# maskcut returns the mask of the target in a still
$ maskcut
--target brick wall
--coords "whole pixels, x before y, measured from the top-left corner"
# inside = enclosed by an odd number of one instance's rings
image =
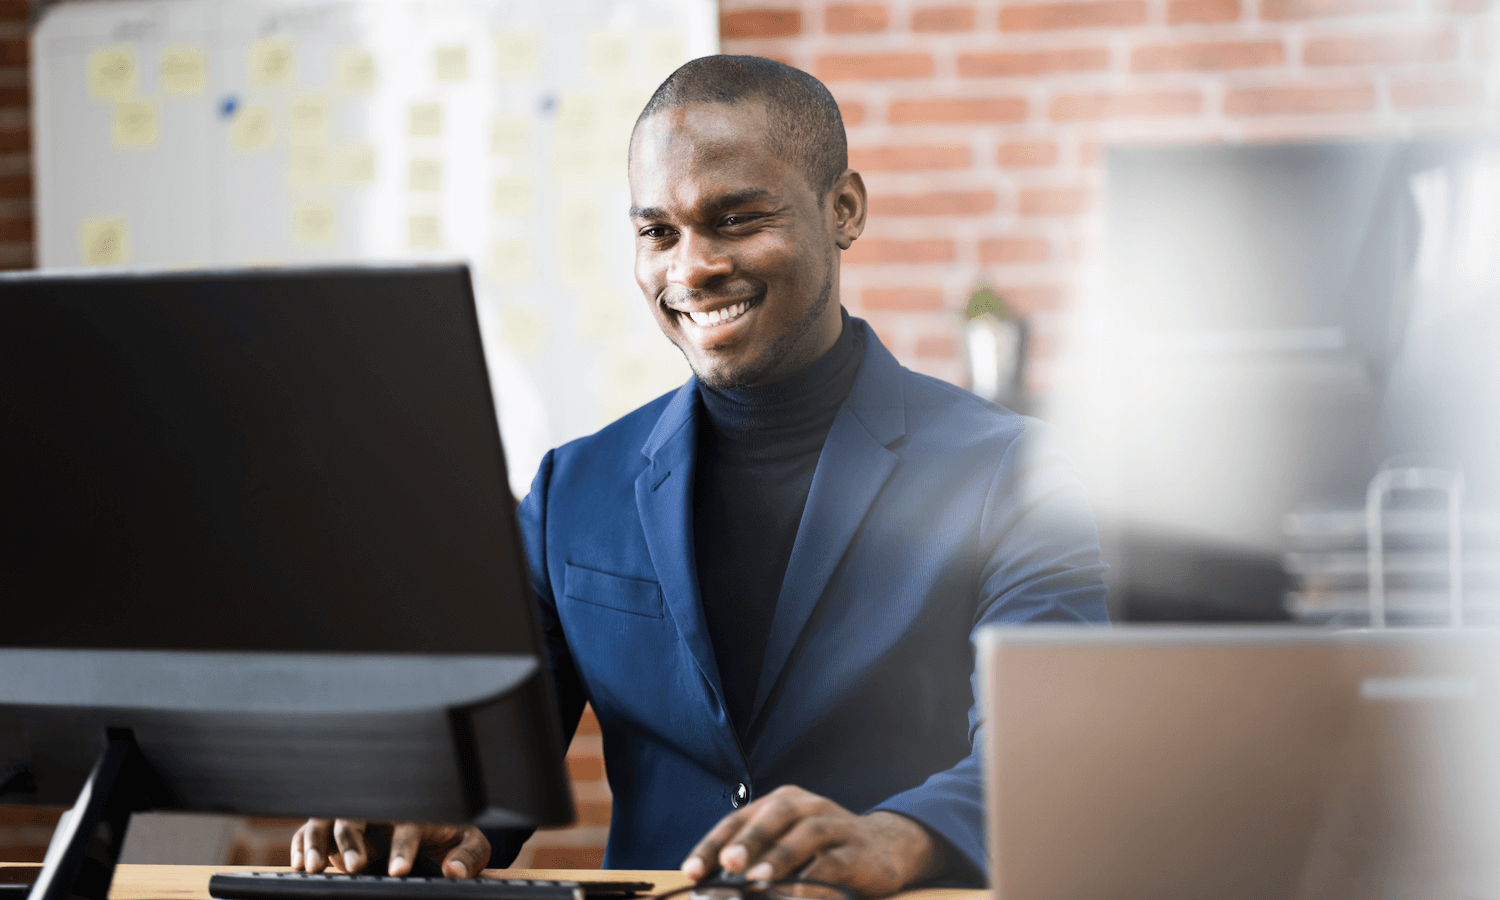
[[[852,311],[869,318],[900,359],[920,370],[961,382],[959,311],[978,279],[987,279],[1034,322],[1039,358],[1032,377],[1045,390],[1063,313],[1080,292],[1080,275],[1102,247],[1103,148],[1111,144],[1267,140],[1472,133],[1494,127],[1500,21],[1488,0],[1069,0],[1062,2],[895,0],[885,3],[755,2],[723,0],[722,32],[724,52],[770,55],[813,72],[828,83],[844,110],[854,166],[864,173],[872,193],[870,228],[845,258],[844,299]],[[24,0],[0,0],[0,268],[31,265],[31,202]],[[610,813],[596,724],[583,728],[569,752],[581,824],[536,835],[519,862],[540,866],[597,866]],[[0,859],[38,858],[51,824],[47,813],[0,811]],[[283,862],[291,824],[251,820],[237,848],[237,861]]]
[[[812,72],[828,83],[846,114],[853,166],[864,174],[872,196],[867,234],[845,255],[844,298],[850,309],[870,319],[899,358],[915,368],[953,381],[962,380],[958,314],[978,279],[988,279],[1015,308],[1033,318],[1038,356],[1031,377],[1045,391],[1064,312],[1079,295],[1081,276],[1103,245],[1104,148],[1112,144],[1248,141],[1471,133],[1494,127],[1497,110],[1496,52],[1500,21],[1488,0],[926,0],[844,3],[723,0],[723,51],[772,56]]]

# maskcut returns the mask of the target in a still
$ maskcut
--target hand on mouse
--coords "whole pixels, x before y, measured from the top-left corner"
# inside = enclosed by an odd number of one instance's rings
[[[728,874],[740,874],[752,881],[771,881],[794,874],[804,878],[845,884],[865,897],[885,896],[936,873],[941,863],[934,841],[923,826],[899,814],[877,811],[863,816],[854,814],[830,800],[795,786],[783,786],[723,818],[693,849],[681,866],[682,873],[699,882],[718,867]]]

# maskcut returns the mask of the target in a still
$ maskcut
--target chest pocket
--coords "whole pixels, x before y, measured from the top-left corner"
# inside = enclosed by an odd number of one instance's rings
[[[657,582],[617,576],[569,563],[565,569],[564,594],[569,599],[645,617],[659,619],[664,618],[664,608],[661,590]]]

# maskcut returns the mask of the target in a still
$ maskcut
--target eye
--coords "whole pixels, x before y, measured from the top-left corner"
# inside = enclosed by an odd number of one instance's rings
[[[671,230],[665,226],[659,225],[653,225],[642,228],[639,232],[639,235],[648,240],[658,241],[665,239],[670,236]]]
[[[721,221],[722,227],[733,228],[743,226],[756,220],[759,216],[751,214],[737,214],[735,215],[725,216]]]

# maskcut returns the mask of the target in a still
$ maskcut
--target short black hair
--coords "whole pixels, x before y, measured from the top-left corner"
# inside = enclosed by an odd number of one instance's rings
[[[768,111],[771,144],[784,150],[784,158],[799,168],[822,200],[848,166],[847,140],[839,108],[829,90],[814,76],[781,62],[756,56],[718,55],[693,59],[677,69],[655,91],[635,123],[635,130],[656,113],[698,102],[731,104],[758,100]]]

